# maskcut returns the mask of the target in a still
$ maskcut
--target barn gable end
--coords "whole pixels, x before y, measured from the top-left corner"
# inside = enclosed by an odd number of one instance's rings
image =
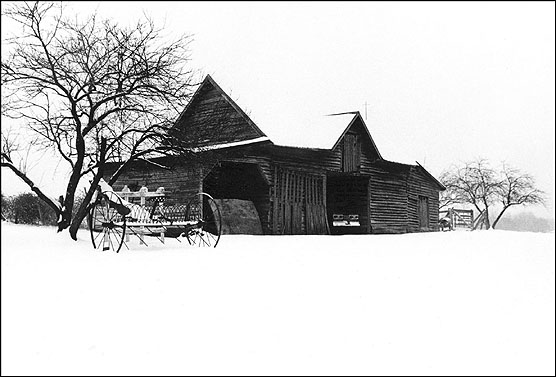
[[[365,154],[370,161],[375,160],[383,158],[382,157],[363,119],[358,111],[349,113],[354,115],[352,119],[337,140],[331,150],[343,150],[346,146],[346,139],[348,139],[352,136],[356,136],[360,144],[361,152]],[[345,112],[340,114],[332,114],[331,116],[347,114]]]
[[[207,75],[176,122],[174,129],[182,139],[190,143],[192,147],[203,147],[269,140],[266,136],[232,99],[221,89],[211,77]]]

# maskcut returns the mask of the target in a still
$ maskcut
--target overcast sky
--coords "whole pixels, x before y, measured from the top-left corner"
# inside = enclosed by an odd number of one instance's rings
[[[319,116],[335,112],[360,110],[382,156],[391,161],[422,164],[436,177],[452,163],[485,156],[495,164],[504,161],[532,174],[550,197],[549,209],[537,209],[536,214],[554,217],[555,124],[555,2],[379,2],[313,2],[301,3],[279,2],[245,3],[215,2],[158,2],[70,2],[67,11],[85,15],[97,9],[100,14],[126,24],[134,22],[145,13],[164,26],[170,35],[193,34],[191,63],[204,74],[210,74],[272,140],[281,144],[294,143],[304,125],[315,124]],[[31,174],[56,197],[64,191],[40,166]],[[25,190],[2,168],[2,193]],[[2,36],[11,31],[2,25]]]

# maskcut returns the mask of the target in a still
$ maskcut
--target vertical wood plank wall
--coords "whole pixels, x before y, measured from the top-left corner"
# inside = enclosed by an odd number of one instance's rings
[[[279,166],[275,166],[274,171],[274,181],[272,199],[273,220],[272,228],[273,234],[327,234],[326,213],[325,190],[326,181],[324,176],[305,173],[285,168]]]
[[[370,207],[372,233],[404,233],[408,231],[407,223],[408,219],[407,202],[407,183],[406,176],[402,173],[394,173],[379,169],[373,169],[371,175],[369,182],[369,190],[371,194],[369,203]]]

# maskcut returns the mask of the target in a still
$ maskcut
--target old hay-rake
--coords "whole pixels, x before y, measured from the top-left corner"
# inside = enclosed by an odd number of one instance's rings
[[[145,236],[157,237],[163,244],[166,237],[180,239],[186,239],[189,245],[201,247],[216,247],[220,239],[222,227],[220,210],[216,201],[209,195],[205,193],[198,193],[189,198],[185,204],[165,205],[166,194],[162,187],[153,192],[149,192],[147,188],[143,187],[137,192],[132,192],[126,187],[120,192],[116,192],[105,182],[101,180],[96,196],[91,205],[87,220],[93,247],[100,250],[112,250],[118,252],[124,245],[129,249],[128,243],[131,237],[136,237],[140,243],[147,246]]]

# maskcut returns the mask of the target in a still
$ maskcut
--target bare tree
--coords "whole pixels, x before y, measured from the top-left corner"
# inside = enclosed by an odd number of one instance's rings
[[[483,223],[486,229],[490,229],[489,210],[490,206],[496,202],[499,183],[495,170],[490,167],[486,159],[479,158],[473,161],[464,163],[462,167],[454,166],[444,172],[441,176],[441,181],[446,187],[446,195],[451,198],[451,203],[468,203],[475,207],[480,213],[484,212]]]
[[[501,179],[498,186],[497,194],[499,201],[502,205],[502,209],[491,226],[495,228],[497,224],[508,208],[512,206],[532,204],[544,204],[544,192],[536,188],[534,179],[530,175],[523,173],[517,169],[511,167],[504,163],[500,173]]]
[[[181,147],[181,141],[168,132],[179,112],[190,98],[195,74],[188,68],[190,36],[183,36],[169,42],[164,39],[161,30],[149,19],[139,21],[132,27],[121,27],[109,20],[100,20],[95,13],[84,20],[64,18],[62,7],[51,3],[37,2],[31,3],[15,3],[3,9],[2,18],[7,17],[22,26],[23,33],[5,40],[10,50],[1,61],[2,115],[22,120],[35,136],[39,148],[54,150],[71,170],[65,194],[59,203],[45,195],[29,178],[13,159],[13,143],[6,135],[6,150],[2,150],[1,166],[9,168],[29,185],[34,192],[59,215],[58,231],[68,228],[72,238],[76,240],[76,233],[87,212],[92,198],[107,162],[116,161],[122,164],[109,180],[112,184],[127,166],[135,160],[187,151]],[[90,180],[90,186],[81,205],[74,211],[76,189],[81,180]]]
[[[534,179],[529,175],[507,165],[503,164],[501,170],[496,170],[491,167],[486,159],[478,158],[473,161],[465,163],[461,166],[452,166],[442,174],[440,180],[447,188],[440,203],[445,206],[457,203],[471,204],[481,213],[479,225],[483,226],[487,229],[491,228],[490,221],[490,208],[496,204],[501,204],[502,208],[492,225],[493,229],[509,207],[519,205],[544,203],[544,193],[535,187]]]

